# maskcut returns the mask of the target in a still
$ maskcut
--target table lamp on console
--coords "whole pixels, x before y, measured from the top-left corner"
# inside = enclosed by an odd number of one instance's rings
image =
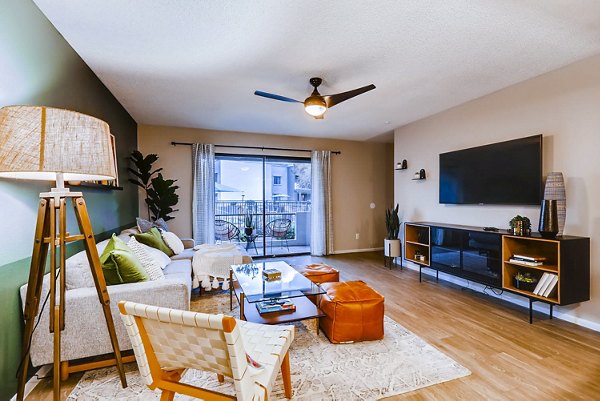
[[[18,401],[23,400],[29,362],[29,348],[41,299],[46,299],[47,294],[41,294],[47,255],[50,251],[50,274],[57,279],[50,279],[50,329],[54,336],[54,375],[53,380],[54,400],[60,400],[60,335],[65,326],[65,260],[66,244],[75,241],[83,241],[112,344],[122,385],[127,386],[114,324],[110,310],[110,302],[86,205],[81,192],[72,192],[63,185],[66,180],[113,180],[116,176],[114,141],[107,123],[94,117],[68,110],[39,106],[8,106],[0,109],[0,177],[18,179],[56,181],[56,187],[40,195],[26,301],[24,308],[25,329],[23,337],[23,359],[18,375],[19,379],[17,397]],[[66,209],[67,199],[72,201],[80,232],[77,236],[66,232]]]

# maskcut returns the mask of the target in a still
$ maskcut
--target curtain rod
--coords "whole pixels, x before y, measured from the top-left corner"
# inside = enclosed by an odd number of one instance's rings
[[[308,149],[298,149],[286,148],[270,147],[248,146],[221,145],[216,144],[216,147],[234,148],[249,149],[271,150],[288,151],[312,152],[312,150]],[[193,145],[193,143],[177,142],[174,141],[170,143],[174,146],[180,145],[191,146]],[[341,151],[331,151],[332,154],[341,154]]]

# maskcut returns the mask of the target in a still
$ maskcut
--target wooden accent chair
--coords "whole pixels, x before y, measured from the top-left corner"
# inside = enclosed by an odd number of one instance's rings
[[[215,220],[215,239],[222,241],[230,241],[234,240],[240,241],[240,231],[238,227],[232,223],[224,220]]]
[[[258,401],[267,400],[280,368],[281,369],[286,398],[291,398],[291,381],[288,349],[294,337],[294,326],[272,326],[241,321],[229,316],[191,312],[121,301],[119,305],[120,312],[133,346],[140,373],[150,389],[162,389],[161,400],[172,400],[176,392],[209,401],[218,400]],[[214,372],[221,383],[225,376],[232,378],[237,396],[232,396],[178,382],[188,368]]]

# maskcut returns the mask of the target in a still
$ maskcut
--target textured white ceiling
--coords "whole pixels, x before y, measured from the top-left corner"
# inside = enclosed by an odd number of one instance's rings
[[[139,123],[357,140],[370,139],[400,126],[600,52],[600,1],[594,0],[486,0],[323,1],[261,0],[248,1],[154,0],[33,0],[46,16]],[[373,83],[377,89],[338,105],[327,112],[324,120],[315,120],[305,114],[300,104],[285,103],[254,96],[256,89],[302,100],[310,94],[308,79],[313,76],[323,77],[322,94],[336,93]]]

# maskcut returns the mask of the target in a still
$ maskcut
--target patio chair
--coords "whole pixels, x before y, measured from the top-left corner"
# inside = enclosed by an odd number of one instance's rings
[[[161,400],[173,400],[176,393],[207,400],[267,400],[278,373],[281,368],[286,398],[291,398],[291,381],[288,349],[294,337],[294,326],[265,325],[241,321],[229,316],[191,312],[121,301],[118,306],[131,341],[140,373],[149,388],[162,390]],[[222,383],[225,376],[233,379],[236,396],[220,393],[179,382],[187,369],[195,369],[217,373],[217,380]]]
[[[271,249],[273,239],[286,241],[284,242],[289,253],[289,246],[287,237],[289,230],[291,226],[291,219],[281,219],[276,219],[269,222],[266,226],[266,236],[271,238]]]
[[[215,239],[222,241],[227,241],[231,242],[235,238],[239,243],[240,239],[240,231],[238,227],[232,223],[224,220],[215,220]]]

